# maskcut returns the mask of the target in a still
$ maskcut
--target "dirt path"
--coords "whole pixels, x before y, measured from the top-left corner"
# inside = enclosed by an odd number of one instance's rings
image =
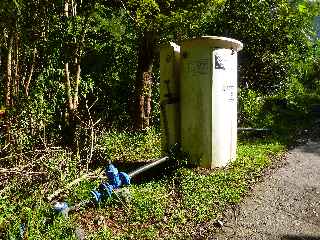
[[[240,205],[236,214],[231,210],[227,213],[222,233],[212,239],[271,239],[298,240],[302,239],[311,240],[320,240],[320,141],[313,141],[309,140],[305,145],[297,147],[287,153],[286,163],[281,167],[273,171],[270,175],[266,176],[263,182],[256,185],[253,190],[251,196],[247,197]]]

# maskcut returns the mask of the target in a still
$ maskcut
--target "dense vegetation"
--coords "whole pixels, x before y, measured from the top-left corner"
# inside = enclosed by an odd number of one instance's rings
[[[7,142],[11,148],[31,148],[47,144],[63,144],[76,149],[79,136],[90,138],[90,129],[94,128],[140,129],[159,125],[159,56],[159,44],[167,44],[171,40],[179,44],[186,38],[204,35],[214,35],[231,37],[242,41],[245,47],[240,56],[240,119],[242,125],[272,124],[272,115],[266,118],[269,122],[262,123],[259,114],[270,107],[271,98],[282,99],[285,104],[299,108],[299,98],[310,90],[318,91],[318,56],[319,49],[314,19],[318,11],[317,2],[311,3],[300,1],[214,1],[197,0],[191,1],[117,1],[95,1],[88,3],[73,1],[12,1],[1,1],[1,83],[1,107],[6,110],[5,127],[2,131],[1,143]],[[149,98],[143,99],[145,75],[152,80],[152,92]],[[152,114],[148,114],[150,106],[151,100]]]
[[[223,210],[228,206],[236,204],[262,173],[264,168],[272,163],[272,157],[280,155],[301,127],[310,120],[312,104],[319,103],[320,82],[319,77],[320,44],[316,27],[320,8],[318,1],[286,0],[127,0],[94,1],[1,0],[0,5],[0,212],[0,238],[17,239],[26,237],[32,239],[74,239],[79,226],[90,239],[123,238],[163,238],[174,239],[204,237],[216,230],[216,221],[223,218]],[[135,166],[142,160],[156,158],[161,156],[159,126],[159,46],[174,40],[178,45],[185,39],[203,35],[215,35],[235,38],[243,42],[245,46],[239,57],[239,125],[246,127],[267,127],[274,131],[262,140],[244,134],[239,141],[238,160],[225,170],[206,171],[187,168],[186,161],[182,161],[164,177],[131,186],[131,201],[125,202],[113,199],[96,208],[81,209],[67,218],[53,214],[51,204],[45,197],[82,175],[105,165],[109,159],[120,166]],[[90,197],[90,192],[101,180],[87,179],[61,195],[58,200],[65,200],[71,204]],[[152,80],[152,87],[145,99],[145,82]],[[20,237],[22,225],[26,230]]]

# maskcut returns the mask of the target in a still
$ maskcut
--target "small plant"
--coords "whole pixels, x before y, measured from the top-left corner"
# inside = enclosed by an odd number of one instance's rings
[[[159,158],[161,156],[160,135],[154,128],[150,128],[145,132],[136,133],[132,132],[119,132],[113,131],[103,134],[99,143],[98,148],[102,150],[108,159],[109,159],[113,162],[122,161],[122,162],[139,161],[143,161],[151,159]]]

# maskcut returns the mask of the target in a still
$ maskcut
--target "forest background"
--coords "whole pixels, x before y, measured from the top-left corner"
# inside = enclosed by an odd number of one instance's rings
[[[299,125],[297,117],[304,118],[319,104],[320,82],[320,44],[319,40],[320,22],[320,7],[318,1],[284,0],[113,0],[106,1],[100,0],[85,1],[79,0],[1,0],[0,5],[0,145],[1,169],[28,167],[37,173],[41,162],[52,161],[52,166],[46,166],[47,171],[52,171],[47,178],[51,182],[55,171],[67,168],[60,182],[46,186],[49,192],[99,165],[104,165],[110,159],[115,162],[126,162],[159,157],[161,153],[160,149],[159,48],[171,41],[180,45],[184,39],[206,35],[230,37],[243,42],[245,48],[239,54],[239,126],[273,129],[275,135],[280,136],[288,133],[288,122]],[[20,177],[11,172],[3,177],[1,193],[7,194],[2,203],[5,207],[12,185]],[[20,221],[8,213],[3,213],[0,224],[11,224],[14,235]],[[151,92],[145,88],[151,82]],[[12,234],[3,230],[4,234]]]

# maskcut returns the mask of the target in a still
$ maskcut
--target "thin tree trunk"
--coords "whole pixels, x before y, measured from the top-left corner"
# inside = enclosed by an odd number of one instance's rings
[[[18,101],[19,97],[19,60],[19,39],[18,32],[15,36],[15,43],[14,60],[14,74],[12,90],[12,97],[13,95],[12,102],[12,106],[15,104],[14,101]]]
[[[12,60],[13,42],[13,34],[12,34],[9,41],[8,51],[7,60],[7,72],[5,80],[5,103],[6,107],[10,107],[11,105],[11,95],[12,77]]]
[[[69,0],[65,0],[64,7],[64,14],[67,18],[69,15]]]
[[[68,101],[68,108],[69,112],[73,110],[73,99],[71,89],[70,73],[69,70],[69,64],[66,59],[66,61],[64,65],[64,71],[65,77],[64,75],[65,80],[65,84],[67,97]],[[69,15],[69,0],[65,0],[64,5],[64,14],[67,18]]]
[[[35,64],[35,62],[37,50],[38,49],[34,48],[32,56],[32,61],[29,74],[28,78],[24,85],[25,96],[28,97],[29,95],[30,82],[31,82],[34,70]]]
[[[5,87],[5,103],[6,111],[11,107],[12,99],[12,94],[11,96],[12,90],[12,56],[13,48],[14,34],[12,33],[9,40],[7,59],[6,66]],[[11,129],[11,122],[8,114],[6,112],[5,118],[5,127],[4,125],[5,131],[5,140],[6,144],[9,144],[11,140],[10,127]]]
[[[155,32],[145,32],[140,40],[140,44],[138,50],[138,64],[136,76],[135,91],[135,102],[134,119],[135,123],[134,125],[136,130],[141,130],[147,128],[149,125],[149,121],[151,109],[151,94],[149,94],[149,89],[146,87],[149,86],[149,78],[152,74],[153,63],[155,54],[156,42],[156,36]],[[148,92],[148,94],[145,93]]]
[[[70,73],[69,70],[69,63],[65,63],[64,67],[65,77],[65,84],[66,90],[68,101],[68,108],[69,110],[73,110],[74,108],[73,103],[73,99],[71,91]]]
[[[72,16],[76,16],[77,14],[77,9],[75,8],[77,8],[76,4],[74,0],[71,0],[72,12]]]
[[[152,72],[145,72],[144,75],[144,112],[143,127],[146,128],[150,126],[151,109],[152,91],[152,84],[153,76]]]
[[[77,121],[76,114],[78,106],[78,96],[80,77],[81,68],[80,67],[80,61],[78,57],[73,58],[75,59],[74,65],[68,62],[69,56],[67,56],[64,65],[65,82],[66,92],[68,103],[67,110],[68,108],[67,125],[64,134],[65,142],[76,154],[77,150],[77,138],[76,140],[77,132],[76,134],[77,128]],[[69,6],[70,0],[65,0],[64,5],[64,14],[67,18],[69,15],[69,11],[71,8],[71,15],[75,17],[76,10],[75,5],[75,1],[71,0],[71,6]],[[75,74],[75,78],[72,78],[76,81],[71,84],[72,74],[74,71],[73,66],[76,66]]]
[[[76,67],[76,74],[75,83],[74,100],[73,98],[74,109],[77,109],[78,105],[79,97],[79,93],[80,77],[81,71],[80,58],[76,57],[75,59]]]

